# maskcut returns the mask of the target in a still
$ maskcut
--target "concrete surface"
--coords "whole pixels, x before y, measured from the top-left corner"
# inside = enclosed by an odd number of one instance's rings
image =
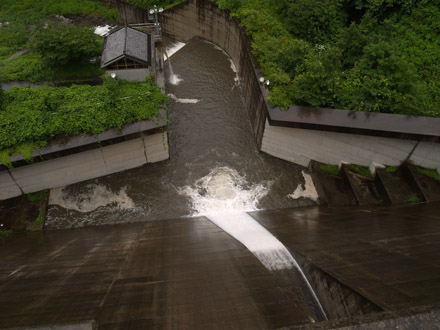
[[[111,76],[112,72],[116,74],[116,78],[119,79],[130,81],[140,82],[144,82],[146,79],[150,74],[150,69],[146,68],[142,68],[144,69],[135,69],[113,70],[106,70],[106,75]]]
[[[337,165],[342,161],[353,164],[369,166],[372,161],[382,164],[396,166],[400,165],[410,154],[417,143],[416,141],[352,134],[284,127],[272,126],[266,121],[261,150],[273,156],[305,166],[312,160],[316,160],[320,162]],[[437,168],[440,163],[440,144],[423,142],[416,148],[411,159],[415,164],[431,168]]]
[[[96,149],[94,149],[17,168],[13,170],[0,172],[0,198],[1,200],[19,196],[22,192],[27,193],[37,192],[46,189],[60,187],[98,177],[141,166],[147,163],[152,163],[168,159],[169,153],[167,135],[166,131],[163,133],[158,133]]]
[[[0,328],[47,326],[53,324],[71,324],[94,320],[100,329],[209,329],[269,329],[286,327],[327,328],[345,327],[352,329],[391,328],[384,325],[413,330],[414,324],[429,329],[438,321],[440,294],[440,204],[421,205],[367,208],[363,207],[311,208],[262,211],[250,213],[290,249],[306,258],[325,272],[379,306],[386,311],[358,318],[312,324],[289,290],[261,265],[248,250],[204,217],[156,221],[133,224],[20,234],[4,241],[0,250]]]

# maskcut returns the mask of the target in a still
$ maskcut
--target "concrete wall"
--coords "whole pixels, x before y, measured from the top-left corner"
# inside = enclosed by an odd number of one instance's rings
[[[440,170],[440,144],[434,143],[371,136],[294,128],[272,126],[267,122],[265,128],[261,150],[275,157],[306,166],[313,160],[336,165],[342,161],[354,164],[368,166],[373,161],[381,164],[397,166],[403,161],[409,160],[415,164],[429,168],[435,168]]]
[[[169,158],[168,142],[166,133],[158,133],[104,147],[49,160],[17,168],[13,170],[5,171],[0,172],[0,200],[6,199],[18,196],[24,193],[36,192],[45,189],[55,188],[122,171],[144,165],[144,164],[158,162]]]
[[[124,1],[119,0],[115,0],[118,11],[119,20],[121,25],[126,25],[134,23],[144,23],[149,22],[148,17],[149,16],[147,11],[140,8]],[[111,9],[113,7],[110,5]]]
[[[436,168],[440,175],[440,143],[420,142],[409,159],[412,162],[417,165],[422,166],[428,168]]]
[[[143,69],[137,69],[115,70],[107,70],[105,74],[109,76],[113,73],[115,73],[117,77],[117,79],[121,79],[129,81],[144,82],[149,75],[150,75],[150,71],[147,67]]]

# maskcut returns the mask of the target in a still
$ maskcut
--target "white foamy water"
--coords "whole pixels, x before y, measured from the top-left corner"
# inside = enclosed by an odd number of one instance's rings
[[[299,267],[296,262],[282,243],[278,240],[252,217],[246,213],[242,212],[227,212],[223,213],[206,214],[205,216],[222,229],[247,247],[259,260],[266,268],[272,271],[277,270],[290,269],[295,267]]]
[[[244,177],[240,175],[237,171],[227,167],[217,167],[211,171],[208,175],[196,181],[195,186],[187,186],[180,190],[180,193],[187,195],[191,198],[192,207],[194,211],[192,215],[204,215],[228,212],[245,212],[257,210],[258,201],[267,194],[271,183],[253,185],[249,186]]]
[[[166,51],[165,50],[165,55],[168,63],[169,69],[169,80],[172,85],[178,85],[184,79],[182,79],[176,74],[174,74],[174,73],[171,62],[169,59],[169,57]]]
[[[176,95],[169,93],[171,94],[168,94],[169,97],[179,103],[189,103],[194,104],[199,102],[201,100],[195,99],[179,98],[175,96]]]
[[[318,194],[315,187],[313,183],[312,177],[304,171],[302,171],[302,175],[303,175],[305,181],[304,185],[300,184],[298,186],[294,192],[287,196],[293,199],[297,199],[301,197],[312,199],[313,201],[318,202]]]
[[[181,192],[191,197],[192,206],[195,211],[193,215],[203,215],[234,238],[242,243],[270,271],[295,270],[299,273],[313,302],[312,306],[316,307],[326,319],[325,313],[314,291],[299,265],[284,245],[265,228],[246,212],[257,210],[258,201],[268,193],[270,185],[261,184],[249,186],[245,178],[236,171],[227,167],[219,167],[214,169],[206,176],[198,180],[193,187],[186,186]]]
[[[166,47],[167,58],[164,60],[167,61],[168,59],[168,55],[170,58],[174,54],[186,45],[187,44],[177,41],[173,43]]]
[[[113,192],[106,187],[106,186],[94,184],[90,184],[85,187],[84,192],[81,193],[81,199],[73,196],[66,192],[64,187],[52,189],[50,192],[49,205],[57,205],[67,209],[73,210],[85,213],[93,211],[101,207],[109,205],[116,205],[117,208],[121,210],[126,210],[135,209],[135,204],[127,194],[126,191],[127,187],[123,187],[119,192]]]
[[[183,81],[183,79],[181,79],[178,75],[174,74],[170,74],[169,80],[172,85],[176,85],[181,84],[179,83]]]
[[[181,192],[190,197],[194,211],[193,215],[204,215],[210,220],[244,245],[256,256],[265,267],[271,271],[298,267],[295,261],[283,244],[246,212],[258,210],[258,201],[268,193],[271,184],[261,184],[249,186],[245,178],[236,171],[227,167],[219,167],[214,169],[206,176],[198,180],[193,187],[186,186]]]
[[[113,28],[109,25],[104,25],[106,26],[99,26],[95,27],[94,33],[100,36],[104,36]]]
[[[234,62],[227,52],[220,47],[208,41],[204,40],[206,42],[212,45],[214,48],[219,50],[222,51],[225,56],[227,56],[227,57],[230,62],[231,69],[235,74],[234,81],[235,83],[233,87],[234,88],[238,85],[239,79],[238,75],[238,71]]]

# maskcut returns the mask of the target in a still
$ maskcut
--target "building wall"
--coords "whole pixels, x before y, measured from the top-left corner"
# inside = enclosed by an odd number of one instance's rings
[[[129,81],[133,81],[142,82],[146,80],[146,79],[150,74],[150,70],[146,68],[142,69],[137,69],[115,70],[106,70],[106,75],[110,76],[113,72],[117,75],[117,79],[121,79]]]
[[[166,133],[158,133],[108,146],[53,159],[17,168],[12,170],[0,172],[0,200],[6,199],[18,196],[24,193],[36,192],[45,189],[55,188],[122,171],[141,166],[145,164],[158,162],[169,158],[168,142]]]

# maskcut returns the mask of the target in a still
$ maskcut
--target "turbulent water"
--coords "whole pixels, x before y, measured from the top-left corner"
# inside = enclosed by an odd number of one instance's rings
[[[309,312],[313,320],[321,321],[327,319],[326,314],[308,280],[299,265],[285,246],[265,228],[246,212],[256,210],[261,199],[270,191],[270,184],[264,183],[250,185],[237,171],[227,167],[216,167],[207,175],[199,179],[191,186],[187,186],[181,189],[181,193],[189,197],[194,216],[204,216],[244,245],[269,270],[286,285]],[[314,196],[310,192],[309,176],[303,173],[306,182],[304,189],[300,186],[296,189],[293,195],[303,195]]]
[[[224,203],[222,209],[245,211],[249,210],[292,207],[315,204],[308,194],[301,195],[301,191],[307,191],[300,167],[258,152],[253,136],[248,114],[245,107],[233,62],[221,49],[209,43],[194,39],[170,57],[173,73],[181,80],[175,85],[167,79],[167,92],[170,96],[170,123],[169,127],[170,159],[161,163],[153,164],[58,189],[52,190],[46,223],[47,228],[63,228],[99,224],[105,224],[180,217],[197,213],[194,201],[190,194],[199,194],[201,203],[210,204],[209,198],[202,199],[210,194],[237,194],[236,199]],[[208,182],[219,184],[215,191],[209,191]],[[245,193],[252,197],[249,203],[240,198]],[[228,190],[227,183],[233,184],[234,189]],[[171,73],[166,66],[168,78]]]

